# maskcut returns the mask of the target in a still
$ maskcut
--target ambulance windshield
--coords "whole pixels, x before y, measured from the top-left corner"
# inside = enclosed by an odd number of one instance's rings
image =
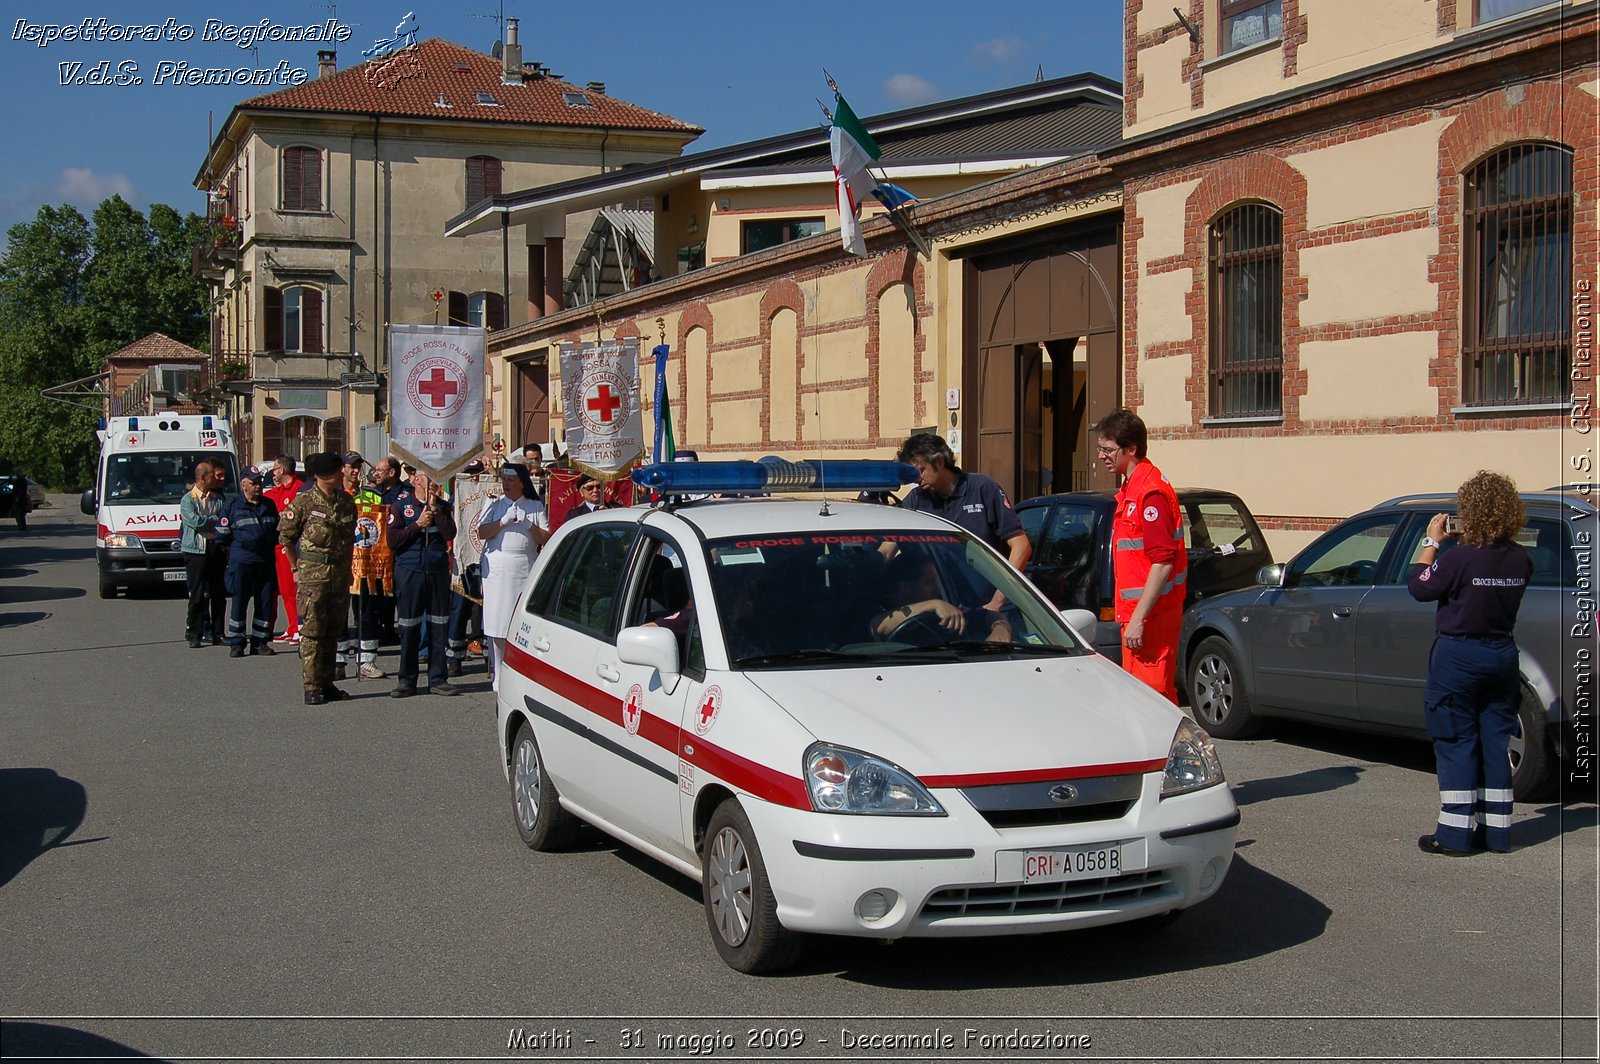
[[[113,454],[107,459],[103,496],[104,504],[112,506],[176,505],[193,484],[195,466],[204,459],[222,463],[225,472],[220,490],[224,496],[237,492],[237,461],[231,452],[197,448],[183,451],[145,451]]]

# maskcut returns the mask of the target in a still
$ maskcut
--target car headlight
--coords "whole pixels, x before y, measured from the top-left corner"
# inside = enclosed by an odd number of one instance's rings
[[[814,811],[828,813],[879,815],[944,815],[944,810],[923,785],[910,774],[888,761],[857,751],[818,742],[807,749],[803,760],[805,777]]]
[[[1172,742],[1164,771],[1161,798],[1206,788],[1224,782],[1224,774],[1215,748],[1208,734],[1192,720],[1184,718],[1179,725]]]
[[[121,533],[109,533],[105,538],[105,546],[109,548],[121,548],[138,546],[138,538],[131,534]]]

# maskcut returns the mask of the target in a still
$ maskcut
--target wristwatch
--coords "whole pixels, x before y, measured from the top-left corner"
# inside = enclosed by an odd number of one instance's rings
[[[1421,547],[1426,548],[1432,548],[1437,549],[1441,547],[1441,544],[1430,536],[1425,536],[1421,542]]]

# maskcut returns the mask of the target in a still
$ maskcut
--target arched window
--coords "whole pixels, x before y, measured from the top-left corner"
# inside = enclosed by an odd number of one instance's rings
[[[264,303],[265,348],[270,352],[319,353],[324,352],[323,335],[323,298],[320,289],[302,286],[282,288],[266,285],[263,289]]]
[[[1251,203],[1233,208],[1213,221],[1209,235],[1210,314],[1210,412],[1214,417],[1268,417],[1282,414],[1282,213],[1270,205]]]
[[[322,152],[318,148],[301,146],[292,146],[284,149],[282,155],[281,206],[283,210],[319,211],[323,210],[322,189]]]
[[[1569,371],[1571,348],[1569,304],[1572,288],[1572,151],[1564,146],[1545,144],[1523,144],[1507,147],[1485,159],[1466,174],[1463,201],[1463,401],[1469,405],[1494,406],[1561,402],[1570,395]]]
[[[502,162],[493,156],[480,155],[466,158],[466,184],[465,207],[471,207],[486,198],[500,194],[502,186]]]

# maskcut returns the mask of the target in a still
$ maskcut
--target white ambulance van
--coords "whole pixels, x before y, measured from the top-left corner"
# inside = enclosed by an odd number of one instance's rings
[[[96,552],[100,598],[115,598],[118,588],[182,585],[187,577],[181,552],[180,506],[183,495],[192,486],[195,466],[203,459],[219,460],[225,471],[222,493],[226,496],[238,491],[238,465],[228,420],[216,415],[163,413],[111,418],[98,431],[101,447],[94,487],[82,493],[81,511],[96,518]]]

